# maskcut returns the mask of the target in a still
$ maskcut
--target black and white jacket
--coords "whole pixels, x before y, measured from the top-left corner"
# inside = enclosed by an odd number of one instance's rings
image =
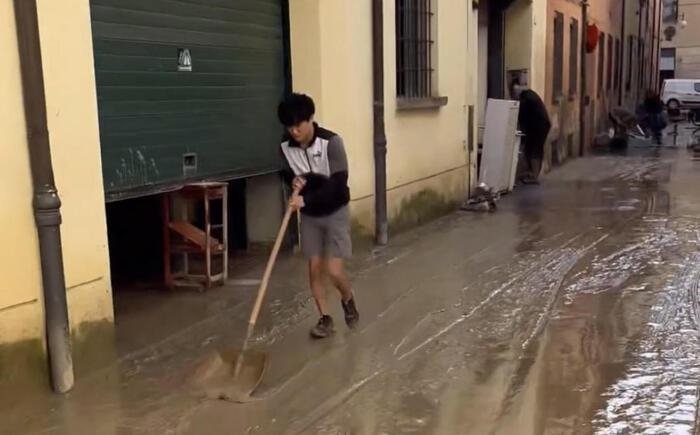
[[[306,149],[286,135],[281,144],[281,150],[283,157],[283,166],[282,175],[290,186],[295,176],[303,176],[307,182],[301,193],[304,199],[305,206],[301,209],[302,213],[311,216],[327,216],[349,203],[350,195],[348,185],[348,167],[347,158],[342,138],[335,133],[320,127],[314,123],[314,137]]]

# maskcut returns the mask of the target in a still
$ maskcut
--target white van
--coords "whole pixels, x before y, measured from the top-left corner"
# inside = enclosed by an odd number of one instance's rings
[[[664,81],[661,94],[661,98],[664,104],[671,110],[695,107],[700,107],[700,80],[688,79],[668,79]]]

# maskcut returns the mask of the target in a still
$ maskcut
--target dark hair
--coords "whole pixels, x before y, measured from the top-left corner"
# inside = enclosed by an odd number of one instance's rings
[[[311,120],[315,112],[315,105],[312,98],[304,94],[293,93],[284,99],[278,106],[278,117],[280,121],[285,127],[289,127],[297,125],[303,122]]]

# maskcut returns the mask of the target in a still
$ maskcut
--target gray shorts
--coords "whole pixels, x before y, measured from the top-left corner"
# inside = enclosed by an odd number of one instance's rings
[[[329,215],[320,217],[302,215],[301,220],[301,242],[302,252],[307,258],[314,257],[339,258],[349,258],[352,254],[352,245],[350,233],[350,218],[349,207],[346,205]]]

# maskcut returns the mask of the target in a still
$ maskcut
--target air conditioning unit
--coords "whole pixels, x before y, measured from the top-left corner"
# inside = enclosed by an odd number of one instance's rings
[[[677,34],[677,30],[675,26],[671,25],[672,26],[668,26],[664,29],[664,33],[666,40],[667,41],[671,41],[676,34]]]

